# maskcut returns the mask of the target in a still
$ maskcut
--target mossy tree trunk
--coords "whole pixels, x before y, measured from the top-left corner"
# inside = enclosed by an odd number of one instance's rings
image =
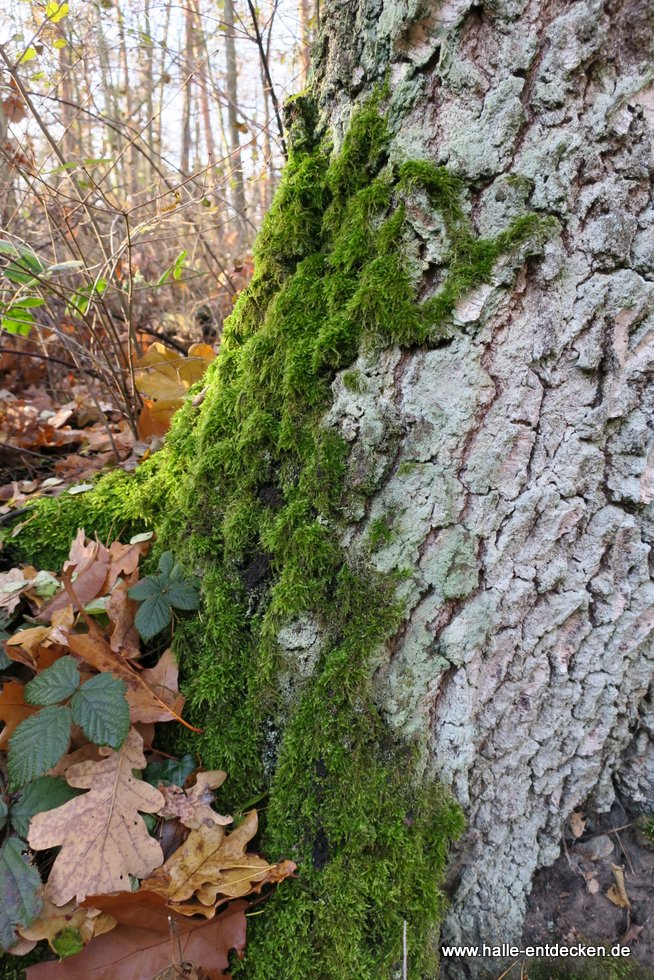
[[[609,807],[617,787],[635,804],[654,807],[654,719],[649,691],[653,659],[654,591],[649,568],[654,488],[654,413],[652,379],[654,216],[651,193],[651,13],[641,0],[426,2],[418,0],[332,0],[324,5],[311,88],[287,108],[292,148],[284,178],[257,244],[255,279],[231,318],[203,400],[180,411],[165,448],[130,478],[110,477],[83,499],[41,506],[43,520],[31,522],[15,541],[33,560],[82,523],[98,531],[143,520],[203,578],[203,614],[176,629],[176,644],[192,717],[205,727],[200,746],[204,764],[228,770],[234,806],[265,793],[263,851],[299,862],[299,881],[284,884],[252,926],[242,975],[251,978],[380,978],[398,974],[406,921],[411,977],[433,977],[447,845],[461,830],[460,813],[439,787],[444,785],[465,811],[468,827],[451,862],[452,903],[443,928],[448,942],[516,941],[534,871],[557,856],[562,823],[586,799]]]
[[[443,930],[449,942],[517,940],[533,873],[558,855],[562,824],[573,809],[590,800],[601,809],[610,807],[617,788],[639,807],[654,809],[654,716],[652,704],[654,585],[651,580],[654,480],[654,392],[651,366],[654,347],[654,216],[651,181],[654,104],[651,63],[654,15],[644,0],[444,2],[328,3],[317,69],[323,107],[335,127],[346,125],[352,106],[390,66],[392,157],[427,159],[455,173],[467,185],[466,207],[480,233],[494,236],[524,209],[557,216],[560,231],[511,279],[499,263],[490,282],[460,297],[453,336],[436,347],[392,348],[357,361],[363,392],[349,392],[344,376],[336,380],[330,422],[350,441],[351,480],[369,482],[371,493],[345,534],[350,552],[357,552],[372,526],[385,529],[371,561],[381,570],[408,568],[406,621],[379,659],[375,681],[386,720],[396,732],[425,738],[429,769],[450,788],[466,812],[468,828],[452,867],[453,902]],[[409,211],[423,296],[432,295],[443,275],[442,227],[417,200]]]

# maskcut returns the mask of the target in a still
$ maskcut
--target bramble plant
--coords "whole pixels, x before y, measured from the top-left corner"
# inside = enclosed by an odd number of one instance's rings
[[[245,944],[244,903],[216,914],[229,901],[259,892],[264,885],[279,882],[296,870],[292,861],[271,865],[245,848],[257,832],[257,813],[251,809],[229,834],[225,829],[234,820],[212,809],[214,792],[227,776],[222,770],[203,772],[190,754],[178,761],[151,748],[153,723],[179,720],[184,701],[177,688],[177,667],[169,648],[159,656],[141,651],[138,634],[148,639],[171,626],[172,611],[199,608],[199,585],[167,551],[161,555],[157,573],[139,580],[139,561],[149,550],[151,534],[138,534],[128,544],[91,542],[79,530],[60,578],[28,567],[0,574],[0,615],[5,628],[0,697],[0,751],[7,751],[8,783],[0,786],[0,949],[23,954],[44,938],[60,958],[79,954],[78,966],[92,971],[133,955],[150,975],[170,965],[168,916],[187,940],[185,959],[196,950],[203,969],[225,969],[230,947],[241,951]],[[130,924],[145,912],[160,915],[161,941],[144,951],[134,941]],[[45,975],[59,978],[65,966],[52,961]],[[210,935],[213,952],[207,961],[206,944]],[[90,941],[105,934],[102,944]],[[192,918],[200,910],[203,921]]]

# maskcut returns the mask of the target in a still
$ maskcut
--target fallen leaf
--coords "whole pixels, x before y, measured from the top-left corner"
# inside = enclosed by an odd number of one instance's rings
[[[138,566],[140,559],[149,551],[150,543],[147,539],[146,541],[137,541],[126,544],[116,541],[109,546],[109,553],[110,563],[103,589],[104,593],[110,593],[113,589],[118,578],[131,576]]]
[[[257,855],[245,852],[246,845],[256,834],[258,823],[256,810],[252,810],[245,814],[243,822],[228,836],[221,825],[215,824],[190,833],[187,839],[150,878],[142,881],[141,887],[165,895],[169,903],[181,903],[195,896],[202,904],[209,906],[230,898],[242,897],[256,889],[257,883],[282,879],[274,876],[282,865],[270,865]],[[295,869],[294,862],[284,862],[282,876],[287,878]]]
[[[615,905],[622,908],[630,909],[631,905],[626,891],[624,871],[622,867],[612,863],[611,868],[614,879],[614,884],[610,886],[606,893],[606,897]]]
[[[136,891],[104,896],[91,896],[83,905],[97,908],[115,918],[119,924],[111,932],[97,938],[80,953],[60,963],[43,963],[27,968],[27,980],[139,980],[153,977],[159,971],[164,970],[171,964],[171,948],[169,918],[171,914],[162,896]],[[174,916],[180,941],[181,959],[197,964],[203,969],[210,980],[229,980],[225,973],[229,966],[229,952],[233,949],[242,958],[246,939],[246,902],[235,902],[208,923]]]
[[[13,613],[16,608],[20,604],[22,592],[29,587],[29,583],[21,570],[14,568],[4,573],[0,573],[0,609],[6,609],[9,614]]]
[[[644,925],[637,925],[632,923],[622,939],[622,943],[628,944],[639,941],[640,935],[644,929]]]
[[[138,607],[138,603],[128,597],[127,592],[132,583],[130,579],[115,586],[106,601],[105,610],[110,622],[109,639],[111,649],[129,659],[137,659],[140,655],[140,637],[134,625],[134,620]]]
[[[571,830],[575,838],[578,838],[582,836],[585,830],[586,825],[586,821],[581,811],[576,810],[572,812],[570,819]]]
[[[164,652],[155,666],[142,671],[140,677],[154,693],[161,703],[167,707],[173,716],[180,716],[185,703],[185,698],[178,690],[178,679],[179,669],[172,650],[168,648]],[[164,721],[169,719],[165,717],[139,717],[139,721]],[[141,712],[147,714],[147,710],[143,708]]]
[[[64,905],[75,896],[79,902],[90,892],[100,894],[120,890],[128,883],[129,875],[143,879],[163,862],[161,846],[149,834],[140,813],[157,813],[163,803],[162,795],[143,780],[136,779],[132,770],[146,768],[142,738],[132,728],[122,747],[116,751],[100,748],[101,760],[78,763],[66,769],[65,777],[70,787],[90,789],[86,793],[53,810],[36,815],[31,821],[28,842],[33,849],[40,850],[61,846],[51,871],[45,891],[46,897],[55,904]]]
[[[158,436],[165,434],[173,414],[180,407],[189,388],[204,375],[209,364],[214,360],[216,355],[210,346],[205,344],[197,344],[190,346],[187,357],[155,341],[137,363],[135,373],[135,386],[144,397],[144,407],[139,420],[139,437],[143,439],[153,435]]]
[[[84,945],[91,941],[95,937],[108,932],[116,926],[116,921],[113,917],[96,909],[79,909],[74,899],[62,907],[56,906],[44,898],[43,907],[38,918],[28,926],[19,928],[19,932],[25,939],[37,941],[45,939],[54,951],[58,951],[52,943],[58,933],[65,929],[70,928],[77,930]]]
[[[69,559],[64,565],[61,578],[64,583],[68,580],[72,586],[75,598],[75,609],[79,610],[100,594],[108,572],[110,561],[109,551],[100,542],[87,540],[83,529],[79,529],[70,550]],[[43,621],[51,620],[54,614],[72,603],[68,589],[64,589],[40,609],[38,618]],[[75,576],[73,581],[73,571]]]
[[[188,828],[198,830],[205,825],[219,824],[226,827],[234,819],[230,816],[222,816],[212,809],[213,794],[211,790],[217,788],[225,781],[226,773],[221,771],[198,772],[195,785],[186,790],[174,784],[160,787],[166,803],[158,815],[166,819],[177,818]]]
[[[5,681],[0,692],[0,719],[6,723],[0,734],[0,749],[6,749],[10,737],[20,723],[41,709],[26,703],[23,696],[24,685],[17,680]]]

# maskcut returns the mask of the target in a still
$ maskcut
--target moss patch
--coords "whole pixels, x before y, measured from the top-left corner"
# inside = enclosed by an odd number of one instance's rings
[[[165,448],[133,477],[109,476],[83,499],[41,503],[15,542],[25,557],[56,566],[79,523],[105,537],[123,527],[155,526],[160,548],[170,548],[203,579],[204,604],[200,617],[179,626],[175,638],[191,720],[204,726],[199,752],[205,765],[229,771],[227,806],[266,794],[261,847],[269,858],[291,857],[299,863],[299,880],[285,884],[250,922],[247,956],[234,973],[252,978],[376,978],[388,976],[401,959],[403,921],[408,925],[411,976],[435,976],[434,932],[444,907],[440,888],[449,841],[462,831],[461,813],[436,785],[421,785],[414,772],[415,749],[393,741],[370,696],[371,662],[381,643],[395,631],[402,617],[392,579],[349,564],[339,542],[346,506],[347,444],[321,424],[335,371],[351,363],[362,345],[427,343],[441,335],[462,292],[490,278],[499,255],[542,238],[542,220],[526,216],[492,241],[476,238],[465,214],[460,183],[446,171],[421,162],[391,168],[387,154],[389,139],[379,93],[355,115],[338,154],[302,128],[256,246],[254,279],[227,324],[219,356],[208,372],[208,393],[199,411],[189,401],[177,415]],[[434,297],[420,304],[406,253],[412,231],[404,208],[418,186],[426,191],[448,234],[450,252],[444,284]],[[324,639],[315,672],[299,684],[292,704],[275,683],[283,655],[277,641],[280,628],[306,613],[319,623]],[[198,753],[198,739],[180,729],[171,748]]]

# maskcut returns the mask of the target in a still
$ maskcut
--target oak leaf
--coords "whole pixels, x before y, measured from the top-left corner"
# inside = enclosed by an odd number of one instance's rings
[[[142,887],[166,896],[169,904],[182,903],[196,895],[198,900],[207,907],[219,901],[246,896],[268,880],[281,865],[271,865],[255,854],[246,853],[247,843],[256,835],[258,822],[256,810],[252,810],[245,814],[243,822],[228,836],[221,825],[205,826],[199,831],[192,830],[187,839],[151,877],[142,882]],[[285,862],[283,877],[290,875],[295,868],[293,862]]]
[[[44,895],[56,905],[64,905],[75,896],[79,902],[90,892],[101,894],[125,889],[131,875],[143,879],[162,863],[163,855],[160,845],[149,834],[140,813],[156,813],[163,806],[163,798],[157,790],[134,776],[133,770],[145,768],[142,738],[133,728],[120,750],[100,749],[101,760],[78,763],[68,768],[65,774],[69,786],[90,791],[53,810],[36,815],[31,821],[28,841],[33,849],[40,850],[61,846],[49,876]]]
[[[174,784],[160,787],[165,799],[165,804],[159,815],[165,819],[178,818],[184,826],[197,831],[205,825],[219,824],[223,826],[232,823],[233,818],[229,816],[222,816],[212,809],[211,804],[213,797],[212,790],[218,788],[224,781],[227,773],[220,771],[210,771],[197,773],[195,784],[187,790]]]
[[[84,529],[79,529],[69,551],[69,559],[63,566],[62,578],[65,582],[65,572],[70,577],[74,571],[75,575],[73,586],[77,609],[81,608],[101,594],[110,564],[110,555],[106,547],[98,541],[90,541],[86,539]],[[65,588],[42,606],[37,617],[43,621],[51,620],[54,614],[72,603],[68,592]]]

